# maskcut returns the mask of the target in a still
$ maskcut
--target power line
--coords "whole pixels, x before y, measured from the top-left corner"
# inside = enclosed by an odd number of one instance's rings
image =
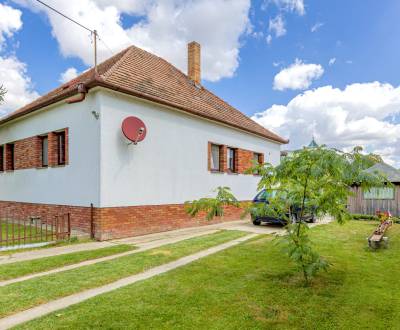
[[[92,33],[94,33],[94,30],[92,30],[85,26],[73,19],[62,13],[56,9],[47,4],[40,0],[36,0],[36,1],[50,9],[60,15],[76,24],[85,29],[91,32]]]
[[[115,54],[114,53],[102,39],[101,39],[96,30],[93,30],[87,27],[73,19],[56,9],[51,6],[40,0],[35,0],[39,3],[43,5],[58,14],[88,31],[93,35],[94,49],[94,64],[96,74],[97,72],[97,42],[96,44],[97,38],[104,44],[104,45],[113,56]]]
[[[113,56],[114,54],[114,53],[110,48],[104,41],[102,38],[100,38],[99,34],[98,37],[99,39],[108,50]]]

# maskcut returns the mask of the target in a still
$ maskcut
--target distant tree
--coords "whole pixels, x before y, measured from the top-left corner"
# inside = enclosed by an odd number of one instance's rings
[[[0,85],[0,104],[4,101],[4,97],[7,91],[6,90],[3,86],[4,85]]]
[[[384,184],[384,178],[377,174],[370,174],[363,171],[375,157],[363,155],[360,148],[355,148],[351,153],[342,153],[322,146],[314,148],[305,148],[292,153],[281,161],[280,165],[275,167],[270,164],[256,164],[248,171],[253,173],[257,171],[261,176],[258,186],[258,190],[265,189],[269,194],[268,204],[264,203],[251,204],[246,210],[250,213],[261,216],[272,216],[287,219],[287,235],[283,237],[288,255],[295,263],[303,275],[305,283],[309,283],[311,278],[319,271],[328,269],[329,263],[318,255],[313,249],[308,233],[309,228],[305,220],[307,214],[314,213],[318,216],[331,215],[341,224],[351,217],[346,206],[349,195],[352,194],[350,188],[355,182],[366,189]],[[212,214],[217,215],[211,210],[218,209],[218,215],[223,215],[223,206],[229,203],[234,197],[230,193],[228,201],[221,198],[212,198],[202,199],[201,210],[208,212],[208,219],[212,219]],[[200,212],[199,201],[187,202],[187,212],[193,216]]]

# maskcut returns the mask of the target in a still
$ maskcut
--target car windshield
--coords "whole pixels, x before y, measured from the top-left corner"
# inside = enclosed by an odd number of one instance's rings
[[[270,191],[262,190],[263,191],[259,192],[255,198],[255,200],[263,201],[264,200],[268,200],[270,198],[275,196],[276,195],[276,191],[274,190]]]

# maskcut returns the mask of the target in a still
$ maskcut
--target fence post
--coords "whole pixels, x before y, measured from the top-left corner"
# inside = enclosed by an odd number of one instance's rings
[[[68,234],[68,239],[72,238],[71,237],[71,220],[70,213],[67,214],[67,220],[68,232],[67,236]]]
[[[91,239],[94,239],[95,237],[94,219],[94,208],[93,203],[90,204],[91,210],[91,218],[90,229],[90,233]]]

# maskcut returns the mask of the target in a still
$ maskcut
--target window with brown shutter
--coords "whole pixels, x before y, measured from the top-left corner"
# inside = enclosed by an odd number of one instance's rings
[[[260,165],[264,163],[264,155],[261,153],[253,153],[253,162],[256,164]],[[258,170],[255,170],[253,174],[257,175],[258,174],[259,174]]]
[[[56,133],[57,141],[57,165],[65,165],[66,161],[66,148],[65,141],[66,143],[65,135],[65,131],[61,132]]]
[[[40,137],[41,147],[41,167],[48,167],[48,136],[46,135],[47,136],[42,136]]]
[[[210,170],[213,171],[221,171],[221,145],[211,144],[210,159]]]
[[[6,164],[6,171],[13,171],[15,167],[14,158],[14,144],[6,144]]]
[[[227,168],[229,172],[236,173],[237,171],[237,165],[236,167],[237,161],[237,150],[233,148],[229,148],[228,146],[227,151]]]

